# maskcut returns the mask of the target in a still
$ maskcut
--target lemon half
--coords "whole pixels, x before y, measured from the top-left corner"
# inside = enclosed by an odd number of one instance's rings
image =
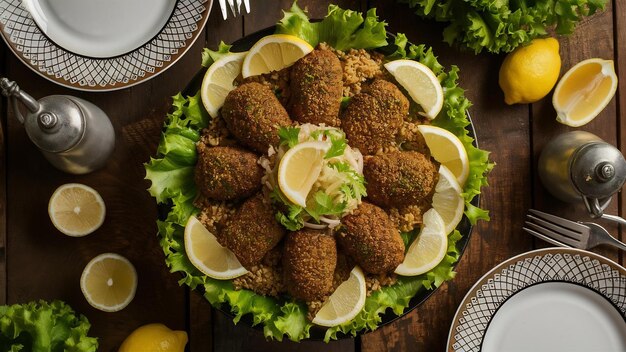
[[[295,204],[306,207],[306,199],[315,182],[318,178],[322,169],[324,160],[324,156],[330,147],[329,142],[315,141],[311,141],[298,144],[287,151],[280,161],[278,171],[278,181],[279,187],[286,197]]]
[[[441,165],[439,171],[439,178],[432,201],[432,206],[443,219],[445,226],[445,233],[446,235],[453,231],[461,220],[463,215],[465,204],[464,198],[462,196],[462,191],[461,187],[458,183],[454,174],[443,165]]]
[[[418,129],[424,138],[427,145],[434,159],[448,168],[455,176],[458,182],[461,186],[465,183],[469,174],[469,159],[465,148],[459,138],[451,132],[442,128],[430,125],[419,125]]]
[[[580,62],[566,72],[557,85],[553,97],[553,105],[557,113],[557,121],[566,125],[573,127],[578,127],[586,124],[592,120],[606,107],[613,97],[617,89],[618,79],[614,68],[614,64],[612,60],[605,60],[597,58],[593,58]]]

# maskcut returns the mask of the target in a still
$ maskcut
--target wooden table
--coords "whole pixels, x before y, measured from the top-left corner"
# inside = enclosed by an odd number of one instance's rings
[[[123,339],[135,328],[145,323],[162,322],[172,328],[187,330],[190,336],[189,351],[315,351],[319,350],[342,351],[444,351],[453,316],[462,298],[479,277],[505,258],[546,245],[521,231],[527,208],[546,210],[573,218],[586,217],[582,204],[569,205],[556,200],[545,192],[536,174],[537,158],[545,142],[570,128],[556,123],[550,97],[531,105],[506,106],[496,80],[503,55],[463,53],[442,43],[442,24],[420,20],[405,6],[389,0],[351,0],[333,1],[344,7],[362,10],[377,6],[379,16],[389,23],[389,32],[405,32],[412,42],[431,44],[443,65],[457,64],[461,70],[460,84],[474,105],[471,110],[481,148],[492,151],[491,159],[498,164],[489,177],[490,186],[483,189],[482,206],[491,210],[491,222],[479,222],[457,268],[458,277],[444,285],[424,304],[394,323],[354,339],[346,339],[326,345],[320,342],[266,342],[258,330],[233,325],[229,318],[214,309],[198,294],[176,284],[179,277],[168,272],[157,238],[155,202],[145,190],[149,187],[142,164],[155,154],[161,125],[171,101],[170,97],[180,91],[200,68],[200,54],[203,47],[215,48],[220,40],[231,42],[245,35],[275,24],[292,0],[252,0],[253,14],[223,21],[216,2],[202,36],[181,60],[160,76],[134,87],[109,93],[88,93],[70,90],[51,83],[30,70],[13,55],[4,43],[0,45],[0,75],[9,77],[36,98],[52,94],[70,94],[84,98],[100,106],[111,118],[116,132],[117,142],[114,153],[105,169],[83,176],[68,175],[54,169],[30,141],[5,100],[0,100],[2,127],[0,136],[0,304],[21,303],[36,299],[61,299],[89,318],[93,326],[90,335],[100,337],[100,351],[115,351]],[[583,59],[597,57],[614,60],[621,78],[626,83],[626,0],[613,0],[605,11],[584,20],[573,35],[559,38],[564,71]],[[103,252],[117,252],[129,258],[136,266],[139,276],[137,296],[130,306],[118,313],[104,313],[90,307],[82,296],[79,286],[80,272],[91,258]],[[66,182],[80,182],[96,188],[107,203],[107,220],[100,230],[85,238],[71,238],[60,234],[48,220],[47,203],[53,189]],[[605,110],[591,123],[579,129],[594,133],[623,150],[626,146],[626,97],[620,90]],[[328,1],[299,0],[299,5],[307,7],[314,18],[325,15]],[[608,212],[626,214],[626,203],[623,195],[618,195]],[[600,248],[598,252],[624,265],[624,254],[610,248]],[[612,223],[606,225],[615,234],[624,237]]]

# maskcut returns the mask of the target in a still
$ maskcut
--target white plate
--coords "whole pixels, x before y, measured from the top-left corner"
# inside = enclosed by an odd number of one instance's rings
[[[547,248],[522,254],[501,263],[481,278],[468,293],[457,310],[448,339],[448,351],[462,352],[475,351],[491,352],[542,351],[566,351],[570,352],[585,351],[621,352],[626,351],[626,269],[606,258],[591,252],[567,248]]]
[[[33,70],[53,82],[75,89],[94,91],[109,91],[128,87],[147,80],[166,70],[181,57],[192,45],[205,26],[211,6],[212,0],[0,0],[0,33],[14,53]]]

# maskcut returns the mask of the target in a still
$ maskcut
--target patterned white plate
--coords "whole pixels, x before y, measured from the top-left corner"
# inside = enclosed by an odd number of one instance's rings
[[[591,252],[568,248],[546,248],[525,253],[509,259],[497,266],[485,275],[471,288],[456,312],[448,339],[448,351],[460,352],[479,351],[535,351],[626,351],[626,269],[607,258]]]
[[[204,28],[212,5],[212,0],[0,0],[0,34],[17,57],[33,70],[51,81],[70,88],[89,91],[110,91],[124,88],[143,82],[163,72],[177,61],[192,45]]]

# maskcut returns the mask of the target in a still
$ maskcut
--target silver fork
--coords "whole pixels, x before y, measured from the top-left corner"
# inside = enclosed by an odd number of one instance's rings
[[[554,245],[566,247],[572,247],[582,249],[590,249],[602,244],[608,244],[626,251],[626,245],[613,237],[600,225],[590,222],[576,222],[553,215],[532,209],[530,209],[523,230]]]
[[[226,20],[228,16],[226,2],[228,2],[229,7],[232,13],[235,17],[241,13],[241,6],[243,1],[246,13],[250,13],[250,0],[219,0],[219,3],[224,20]]]

